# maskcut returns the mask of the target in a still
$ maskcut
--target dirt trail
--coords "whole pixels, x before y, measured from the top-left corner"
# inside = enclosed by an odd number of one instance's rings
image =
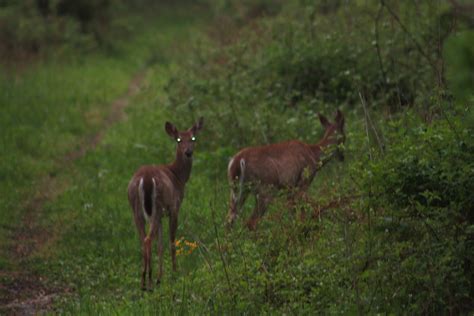
[[[47,245],[52,244],[57,237],[50,227],[43,227],[40,222],[44,203],[53,200],[67,189],[70,184],[59,176],[61,172],[71,167],[74,161],[82,157],[89,151],[97,147],[110,127],[124,118],[124,110],[129,104],[132,97],[138,94],[145,78],[146,70],[142,70],[134,76],[130,82],[126,93],[111,103],[108,116],[103,120],[101,129],[94,135],[82,141],[79,149],[68,153],[58,161],[58,174],[54,176],[48,175],[39,181],[36,192],[33,197],[26,201],[23,208],[21,223],[11,234],[11,248],[6,252],[13,266],[5,271],[0,271],[0,295],[0,314],[19,315],[35,315],[49,310],[55,298],[61,293],[69,292],[69,289],[60,286],[54,287],[42,276],[31,270],[27,263],[33,256]]]

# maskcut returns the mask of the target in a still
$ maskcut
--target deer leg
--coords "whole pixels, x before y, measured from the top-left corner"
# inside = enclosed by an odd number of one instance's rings
[[[142,266],[141,285],[142,290],[146,290],[146,276],[148,264],[147,247],[144,239],[141,239],[142,249],[142,257],[143,261]]]
[[[229,226],[232,226],[237,216],[240,212],[245,202],[248,195],[248,191],[239,189],[243,191],[238,192],[233,188],[231,189],[230,200],[230,206],[228,216],[228,222]]]
[[[306,218],[305,204],[307,204],[307,196],[306,191],[301,191],[298,193],[299,201],[299,206],[300,216],[300,220],[304,222]],[[303,203],[303,205],[300,204],[301,203]]]
[[[161,217],[158,220],[158,233],[157,231],[158,237],[158,257],[159,265],[158,270],[157,285],[160,284],[163,273],[163,233]]]
[[[145,268],[142,275],[142,289],[146,289],[145,280],[148,274],[148,280],[149,278],[148,284],[150,284],[151,274],[151,240],[150,236],[146,236],[144,240],[145,256]]]
[[[145,237],[145,241],[144,242],[146,246],[147,259],[148,281],[149,288],[151,291],[152,287],[152,267],[151,263],[152,255],[152,242],[154,238],[155,240],[156,235],[161,229],[161,219],[152,217],[151,221],[150,222],[150,229],[149,234]]]
[[[304,170],[298,182],[295,187],[291,188],[288,195],[289,209],[294,218],[296,218],[299,211],[300,218],[302,221],[306,218],[305,205],[301,205],[307,203],[308,201],[307,191],[311,183],[311,181],[314,177],[314,174],[309,176],[304,174],[305,172]]]
[[[296,207],[296,200],[297,198],[295,193],[293,190],[289,189],[289,190],[287,193],[287,206],[291,215],[294,216]]]
[[[259,220],[264,214],[271,200],[272,199],[270,195],[268,195],[261,193],[257,193],[256,196],[256,202],[254,210],[247,223],[249,230],[255,230],[258,222]]]
[[[176,215],[173,215],[173,212],[170,212],[169,232],[170,238],[170,250],[171,254],[172,264],[173,271],[176,271],[176,246],[175,242],[177,226],[178,223]]]
[[[237,207],[238,199],[237,193],[235,192],[234,188],[231,188],[230,196],[229,209],[228,215],[227,218],[227,222],[229,226],[232,226],[234,222],[236,217],[237,217],[238,209]]]
[[[294,191],[289,194],[288,199],[290,212],[294,218],[297,218],[298,214],[300,216],[300,220],[304,221],[306,217],[305,207],[306,206],[301,204],[303,203],[307,203],[308,199],[307,198],[307,194],[305,190],[306,189],[299,189],[301,190]]]
[[[146,288],[145,280],[147,271],[147,248],[145,242],[145,236],[146,238],[145,229],[145,222],[144,217],[140,216],[138,212],[134,212],[134,220],[138,231],[140,244],[141,245],[142,259],[142,267],[141,282],[141,286],[142,290],[145,290]],[[138,209],[138,206],[137,208],[134,209]]]

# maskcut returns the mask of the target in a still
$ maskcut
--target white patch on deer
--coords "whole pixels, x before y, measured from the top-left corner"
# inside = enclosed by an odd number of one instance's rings
[[[243,174],[245,167],[245,161],[243,158],[240,160],[241,174]]]
[[[157,215],[156,208],[156,193],[157,195],[156,188],[156,183],[154,178],[152,178],[153,185],[152,196],[152,212],[151,216],[153,217],[156,213]]]
[[[234,161],[234,158],[232,158],[229,163],[228,166],[228,170],[227,168],[228,174],[229,176],[230,172],[232,165]]]
[[[232,158],[228,165],[228,174],[230,182],[231,188],[231,204],[232,204],[231,208],[235,208],[240,202],[242,198],[243,192],[244,179],[245,165],[245,161],[242,157],[239,162],[240,166],[240,176],[235,175],[235,178],[231,178],[231,169],[233,166],[234,161],[235,157],[233,158]],[[235,218],[236,214],[232,214],[234,215],[229,215],[230,217],[229,221],[232,221],[232,218]],[[237,185],[238,187],[238,193],[236,193],[237,189]],[[238,183],[234,180],[239,180],[239,182]]]
[[[140,178],[138,190],[139,197],[139,201],[141,205],[144,216],[147,221],[149,220],[148,214],[146,213],[145,206],[145,197],[143,185],[144,181],[143,178],[144,177]]]
[[[240,161],[240,174],[239,189],[238,200],[240,201],[242,197],[244,181],[245,167],[246,164],[244,159],[242,158]]]

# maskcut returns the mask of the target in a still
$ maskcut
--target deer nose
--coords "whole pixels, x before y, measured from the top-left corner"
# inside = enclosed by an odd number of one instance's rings
[[[190,149],[186,149],[185,154],[187,157],[192,157],[193,151]]]

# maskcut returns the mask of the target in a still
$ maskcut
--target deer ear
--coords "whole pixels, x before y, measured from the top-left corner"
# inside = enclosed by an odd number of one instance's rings
[[[327,128],[331,125],[330,123],[324,115],[318,113],[318,116],[321,123],[325,128]]]
[[[194,134],[198,132],[202,129],[203,125],[203,117],[200,117],[197,123],[195,123],[191,129]]]
[[[178,130],[176,128],[172,123],[168,122],[166,122],[165,125],[165,129],[169,136],[171,136],[173,138],[177,138],[178,134]]]
[[[338,109],[337,112],[335,120],[341,130],[343,129],[344,125],[344,116],[342,112]]]

